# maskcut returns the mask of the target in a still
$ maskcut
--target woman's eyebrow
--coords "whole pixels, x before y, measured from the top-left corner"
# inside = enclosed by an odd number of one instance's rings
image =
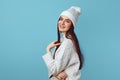
[[[64,19],[69,21],[71,20],[69,19]]]

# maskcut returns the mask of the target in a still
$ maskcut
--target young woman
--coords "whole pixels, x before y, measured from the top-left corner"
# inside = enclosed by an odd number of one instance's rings
[[[74,32],[74,29],[79,15],[81,11],[81,9],[79,7],[73,6],[71,7],[67,10],[63,11],[60,15],[60,19],[59,17],[57,28],[58,32],[58,40],[56,41],[54,41],[47,46],[46,51],[47,52],[44,56],[43,54],[43,58],[48,68],[49,76],[50,80],[78,80],[80,77],[80,70],[82,67],[83,63],[83,59],[80,49],[78,41],[76,36]],[[56,47],[55,51],[52,55],[51,49],[53,48]],[[62,34],[62,38],[61,36]]]

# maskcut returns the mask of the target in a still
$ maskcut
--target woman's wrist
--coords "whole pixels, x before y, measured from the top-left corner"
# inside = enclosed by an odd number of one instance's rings
[[[50,48],[47,48],[46,51],[48,54],[50,52]]]

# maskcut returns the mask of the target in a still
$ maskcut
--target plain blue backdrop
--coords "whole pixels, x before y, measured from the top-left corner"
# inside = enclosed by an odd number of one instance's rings
[[[62,11],[67,9],[71,6],[75,5],[81,7],[82,11],[82,13],[79,17],[75,30],[76,33],[79,40],[81,49],[83,53],[85,60],[84,66],[81,72],[82,72],[81,79],[79,80],[120,80],[120,64],[119,60],[120,54],[120,7],[120,1],[118,0],[0,0],[0,80],[48,80],[48,75],[47,68],[42,58],[42,55],[44,55],[46,51],[45,52],[46,47],[51,41],[56,40],[57,36],[57,34],[56,27],[59,16]]]

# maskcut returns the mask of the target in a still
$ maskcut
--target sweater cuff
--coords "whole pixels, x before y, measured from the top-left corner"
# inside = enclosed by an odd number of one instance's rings
[[[46,65],[50,65],[49,64],[53,59],[53,57],[50,51],[49,53],[47,53],[44,55],[42,57],[46,64]]]

